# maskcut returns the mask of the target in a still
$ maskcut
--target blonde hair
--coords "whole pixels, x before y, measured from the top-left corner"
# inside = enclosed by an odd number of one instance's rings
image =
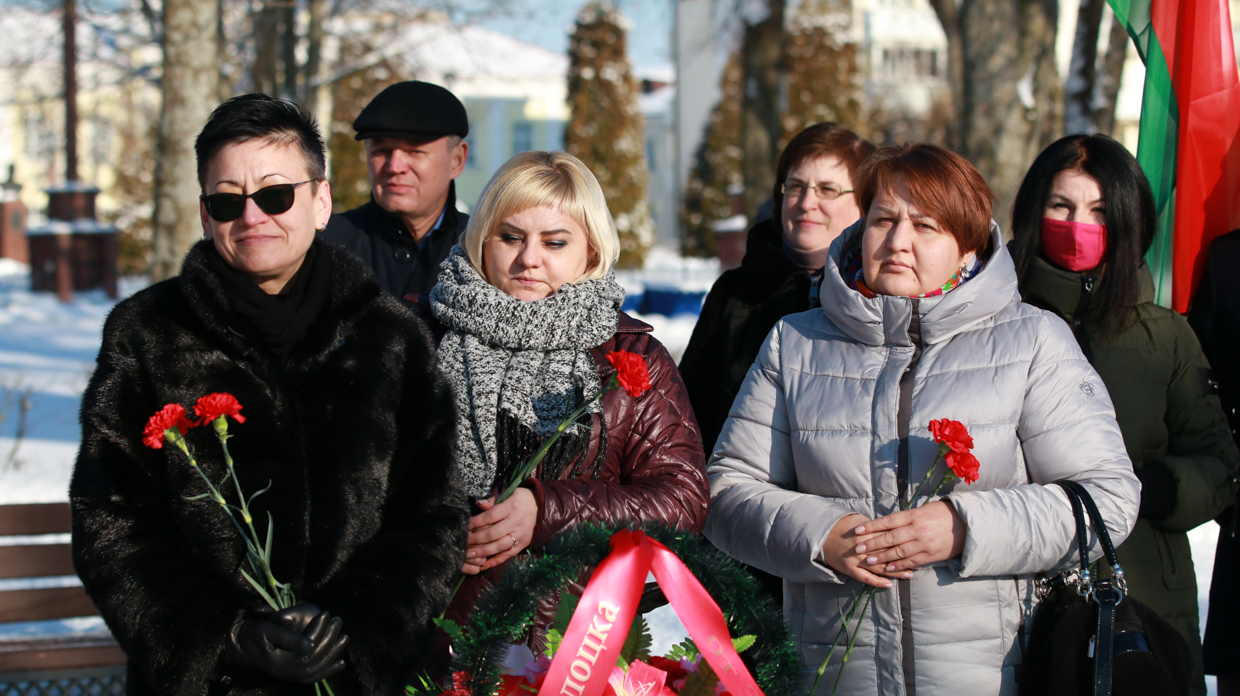
[[[585,274],[573,282],[598,279],[606,275],[618,259],[620,247],[614,222],[609,212],[601,187],[593,174],[578,158],[563,152],[529,151],[515,156],[503,165],[486,185],[460,242],[472,265],[486,278],[482,250],[487,237],[506,218],[531,208],[546,207],[557,210],[571,218],[585,229],[592,254]]]

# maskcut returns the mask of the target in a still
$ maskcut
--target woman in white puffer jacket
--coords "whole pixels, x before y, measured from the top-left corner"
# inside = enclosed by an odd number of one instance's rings
[[[1013,694],[1022,652],[1022,628],[1033,616],[1036,575],[1071,567],[1075,556],[1073,515],[1065,493],[1051,482],[1067,478],[1083,483],[1098,504],[1115,545],[1128,536],[1138,514],[1139,490],[1104,384],[1082,355],[1069,328],[1058,317],[1020,302],[1014,267],[991,216],[993,195],[975,169],[963,157],[925,144],[880,150],[858,170],[857,195],[865,218],[841,235],[832,248],[821,292],[822,308],[784,318],[772,331],[733,405],[708,468],[713,499],[704,533],[714,544],[737,559],[784,578],[784,612],[808,668],[820,666],[848,611],[867,585],[879,587],[861,625],[840,693],[855,695]],[[943,487],[939,499],[899,512],[937,457],[928,421],[945,418],[963,422],[973,437],[981,478],[969,486],[958,480]],[[843,650],[839,648],[818,688],[829,694]],[[941,463],[927,490],[942,478]]]

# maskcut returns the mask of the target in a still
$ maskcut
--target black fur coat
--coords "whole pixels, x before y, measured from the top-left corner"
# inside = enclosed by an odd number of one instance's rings
[[[311,694],[313,689],[218,665],[227,632],[239,609],[264,606],[239,573],[246,558],[238,533],[210,499],[186,500],[206,489],[177,448],[150,449],[141,443],[145,421],[167,402],[191,407],[200,395],[229,392],[242,403],[245,424],[230,423],[230,447],[244,492],[249,494],[273,484],[252,506],[260,535],[270,513],[274,521],[274,570],[277,579],[292,584],[297,597],[341,617],[350,642],[346,672],[330,680],[336,694],[399,694],[429,651],[433,618],[446,606],[464,557],[469,509],[449,477],[454,423],[452,398],[433,372],[434,354],[424,327],[379,288],[363,265],[342,249],[324,244],[332,260],[331,291],[317,318],[286,360],[237,332],[219,280],[206,264],[205,241],[189,252],[180,276],[155,285],[118,304],[107,320],[97,366],[82,403],[83,439],[71,485],[75,569],[129,659],[129,694],[172,696],[209,693],[258,695]],[[208,425],[187,435],[204,469],[216,482],[223,478],[222,454]]]

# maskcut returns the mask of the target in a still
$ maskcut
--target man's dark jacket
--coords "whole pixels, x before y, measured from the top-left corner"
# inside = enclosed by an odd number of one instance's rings
[[[755,224],[748,233],[746,252],[740,267],[723,273],[708,294],[679,367],[701,430],[703,443],[708,460],[741,384],[771,329],[784,316],[810,309],[811,275],[785,258],[782,249],[782,237],[776,222],[769,218]]]
[[[243,337],[246,327],[232,314],[218,276],[207,264],[204,241],[189,252],[180,276],[155,285],[118,304],[107,320],[96,369],[80,409],[83,438],[71,484],[74,562],[85,588],[128,657],[129,695],[196,696],[207,693],[276,696],[314,693],[314,686],[290,684],[219,663],[227,634],[240,609],[260,609],[264,604],[240,573],[246,568],[243,542],[222,511],[207,497],[205,486],[175,445],[154,449],[143,445],[143,425],[166,403],[190,407],[205,394],[227,391],[239,399],[245,423],[229,423],[229,444],[242,489],[249,495],[272,486],[251,504],[257,529],[265,535],[269,513],[274,524],[274,577],[291,585],[296,596],[340,617],[350,641],[344,673],[330,679],[335,694],[400,694],[429,651],[433,618],[446,606],[464,558],[468,507],[449,477],[455,429],[453,399],[433,370],[434,356],[424,325],[382,291],[355,256],[326,244],[332,265],[330,293],[314,322],[286,359],[279,359],[266,345]],[[210,426],[202,426],[186,435],[204,472],[216,483],[224,479],[225,463]]]
[[[455,182],[450,182],[442,223],[437,229],[431,231],[425,245],[420,248],[401,219],[386,212],[373,200],[357,208],[332,215],[326,227],[317,235],[320,239],[338,244],[360,256],[374,271],[380,286],[395,298],[402,298],[407,295],[427,293],[436,284],[441,264],[466,228],[469,216],[456,209]]]
[[[1220,399],[1235,439],[1240,425],[1240,289],[1240,229],[1222,236],[1212,242],[1206,255],[1205,268],[1188,317],[1189,322],[1196,332],[1217,379]],[[1209,611],[1203,640],[1205,669],[1207,674],[1240,678],[1240,663],[1235,659],[1240,653],[1240,597],[1235,590],[1240,570],[1240,512],[1235,505],[1218,518],[1221,528],[1216,553],[1209,599]]]

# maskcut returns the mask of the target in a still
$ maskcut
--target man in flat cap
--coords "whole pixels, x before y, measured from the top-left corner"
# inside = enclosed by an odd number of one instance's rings
[[[468,216],[456,210],[454,179],[462,172],[468,155],[468,122],[463,104],[445,88],[420,81],[405,81],[388,86],[365,107],[354,122],[355,137],[365,144],[372,201],[354,209],[333,215],[319,238],[344,246],[363,258],[376,272],[380,285],[398,299],[428,292],[437,281],[439,266],[466,227]]]

